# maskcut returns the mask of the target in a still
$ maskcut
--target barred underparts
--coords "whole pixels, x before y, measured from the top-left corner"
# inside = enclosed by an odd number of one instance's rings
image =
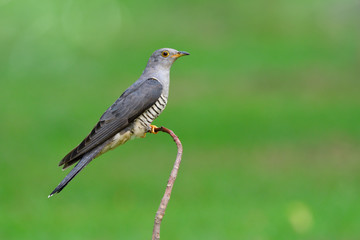
[[[155,104],[138,117],[138,118],[140,122],[145,128],[149,126],[155,118],[157,118],[160,114],[165,108],[167,103],[167,97],[163,95],[161,95],[159,99],[155,102]]]

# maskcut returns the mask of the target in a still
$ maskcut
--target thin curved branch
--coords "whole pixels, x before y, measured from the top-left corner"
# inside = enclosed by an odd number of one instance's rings
[[[173,139],[177,145],[178,150],[177,152],[177,156],[172,170],[170,175],[164,195],[162,199],[159,207],[156,213],[154,224],[152,239],[153,240],[159,240],[160,238],[160,225],[166,210],[166,208],[170,199],[172,188],[177,176],[179,167],[181,162],[182,154],[183,150],[182,145],[179,139],[174,133],[174,132],[164,127],[159,127],[161,128],[155,128],[154,131],[157,132],[161,131],[170,134]]]

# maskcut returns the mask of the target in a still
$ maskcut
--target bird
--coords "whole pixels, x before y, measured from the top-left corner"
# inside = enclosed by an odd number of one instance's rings
[[[63,170],[76,163],[76,165],[50,194],[49,198],[55,194],[61,192],[74,177],[94,159],[107,152],[127,142],[128,140],[136,138],[144,138],[147,133],[156,133],[156,126],[152,124],[153,120],[158,117],[165,108],[168,100],[170,79],[170,69],[174,62],[180,57],[190,54],[184,51],[180,51],[170,48],[162,48],[157,50],[151,55],[143,72],[137,81],[136,81],[128,88],[122,94],[102,115],[96,125],[84,140],[72,150],[60,161],[59,166],[63,166]]]

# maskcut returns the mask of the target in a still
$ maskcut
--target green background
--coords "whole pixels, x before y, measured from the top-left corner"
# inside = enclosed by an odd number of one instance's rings
[[[190,52],[190,56],[179,59],[172,68],[169,102],[166,111],[153,123],[173,129],[184,144],[183,161],[161,229],[161,239],[247,239],[251,240],[312,239],[360,239],[360,27],[359,2],[354,0],[272,1],[168,1],[66,0],[62,1],[28,0],[0,0],[0,239],[150,239],[155,215],[176,155],[176,147],[169,136],[162,133],[131,142],[96,159],[59,194],[49,199],[48,195],[66,174],[56,164],[86,136],[102,114],[140,75],[150,55],[158,48],[169,47]]]

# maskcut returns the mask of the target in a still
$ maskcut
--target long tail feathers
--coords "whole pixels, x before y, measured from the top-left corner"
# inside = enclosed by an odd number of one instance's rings
[[[70,172],[60,183],[51,193],[48,197],[49,198],[55,194],[60,192],[81,170],[85,167],[99,154],[102,149],[104,145],[105,144],[103,144],[92,150],[88,153],[83,156],[82,158]]]

